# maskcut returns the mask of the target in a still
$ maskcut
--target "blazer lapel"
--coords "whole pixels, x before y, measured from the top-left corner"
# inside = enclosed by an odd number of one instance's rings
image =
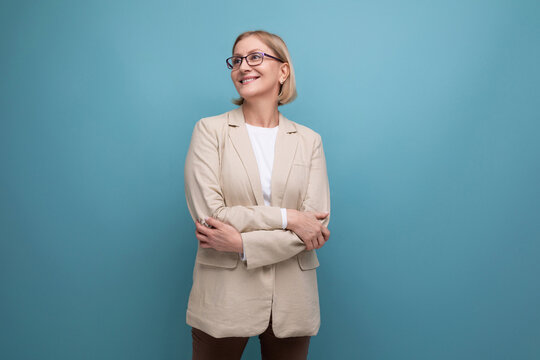
[[[271,206],[280,206],[284,194],[286,183],[292,164],[297,147],[298,141],[296,132],[296,128],[292,122],[283,116],[280,111],[279,116],[279,126],[276,138],[274,158],[271,181]],[[229,136],[241,160],[248,175],[257,204],[261,206],[265,206],[262,190],[260,176],[257,162],[247,130],[241,104],[241,106],[230,111],[228,116],[229,132]]]
[[[281,206],[286,187],[288,177],[290,172],[297,148],[298,143],[298,139],[295,125],[280,113],[279,119],[280,123],[276,139],[274,160],[271,181],[271,206]]]

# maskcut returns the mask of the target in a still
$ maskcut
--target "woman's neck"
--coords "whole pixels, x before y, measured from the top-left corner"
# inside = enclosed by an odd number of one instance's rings
[[[248,103],[245,100],[242,105],[242,109],[245,121],[248,124],[260,127],[271,128],[275,127],[279,125],[279,112],[277,104],[273,103],[266,102]]]

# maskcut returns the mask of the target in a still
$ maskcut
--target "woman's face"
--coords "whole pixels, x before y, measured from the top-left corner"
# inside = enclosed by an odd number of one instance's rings
[[[253,66],[247,64],[246,59],[243,59],[239,68],[231,70],[231,78],[240,96],[246,100],[258,98],[271,97],[277,99],[280,87],[280,80],[284,81],[287,77],[288,65],[274,59],[265,56],[261,64]],[[253,52],[264,52],[276,57],[279,57],[274,53],[260,40],[255,36],[250,36],[241,40],[236,44],[233,55],[245,56]],[[256,79],[246,83],[241,83],[242,79],[256,76]]]

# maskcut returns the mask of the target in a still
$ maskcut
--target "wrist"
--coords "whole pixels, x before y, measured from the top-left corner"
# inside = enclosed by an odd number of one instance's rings
[[[238,233],[237,236],[238,249],[238,253],[242,256],[244,253],[243,245],[243,241],[242,237],[240,233]]]
[[[287,225],[286,229],[294,230],[293,229],[296,223],[298,211],[294,209],[288,209],[286,210],[287,214]]]

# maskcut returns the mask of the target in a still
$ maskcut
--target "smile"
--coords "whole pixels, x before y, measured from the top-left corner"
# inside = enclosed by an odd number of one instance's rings
[[[240,83],[243,84],[247,84],[252,82],[258,79],[258,77],[256,78],[250,78],[245,80],[241,80]]]

